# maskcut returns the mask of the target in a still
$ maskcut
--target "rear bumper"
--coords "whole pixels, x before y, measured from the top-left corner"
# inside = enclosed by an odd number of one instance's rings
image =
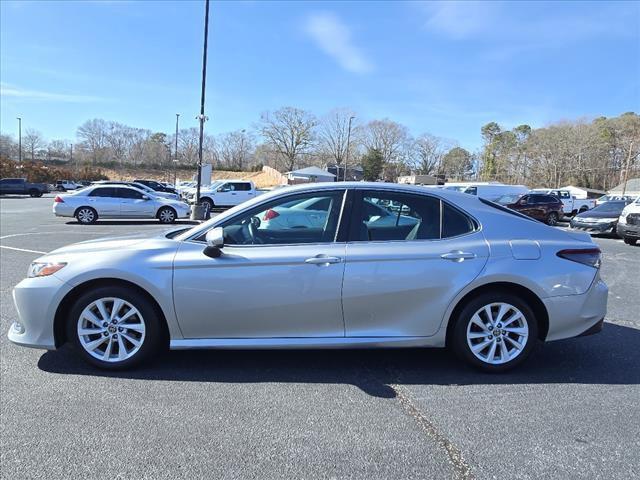
[[[600,330],[595,326],[603,320],[606,314],[608,294],[608,287],[599,277],[585,294],[579,295],[574,295],[550,297],[543,300],[549,316],[549,330],[545,341],[552,341],[579,336],[595,328],[594,333]]]
[[[640,225],[635,225],[618,223],[616,229],[619,236],[623,237],[640,238]]]

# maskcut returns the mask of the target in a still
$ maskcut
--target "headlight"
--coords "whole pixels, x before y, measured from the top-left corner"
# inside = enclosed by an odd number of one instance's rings
[[[40,277],[52,275],[68,264],[66,263],[54,263],[32,262],[28,270],[28,278]]]

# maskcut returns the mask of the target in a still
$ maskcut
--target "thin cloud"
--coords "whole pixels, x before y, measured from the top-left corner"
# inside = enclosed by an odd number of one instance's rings
[[[367,59],[365,55],[353,42],[351,29],[339,19],[336,15],[329,13],[318,13],[310,15],[305,25],[305,31],[309,36],[322,51],[337,61],[345,70],[356,73],[361,74],[367,73],[373,71],[373,64]]]
[[[66,94],[25,89],[7,84],[0,84],[0,96],[18,98],[28,100],[36,100],[67,103],[90,103],[107,101],[106,99],[101,97],[86,95]]]

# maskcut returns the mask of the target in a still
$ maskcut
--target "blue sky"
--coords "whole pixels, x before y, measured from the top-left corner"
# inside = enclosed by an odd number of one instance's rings
[[[218,133],[253,126],[262,112],[288,105],[309,109],[319,116],[338,106],[354,109],[360,122],[387,117],[407,125],[414,135],[426,132],[454,140],[472,150],[481,146],[480,127],[491,120],[510,128],[524,122],[536,127],[564,119],[613,115],[640,110],[640,2],[533,2],[452,2],[443,3],[357,2],[212,2],[207,97],[207,133]],[[195,126],[199,106],[202,34],[204,5],[201,1],[12,2],[0,1],[0,31],[1,131],[17,136],[17,116],[23,117],[23,128],[39,129],[47,138],[74,139],[77,126],[89,118],[102,118],[157,131],[172,132],[176,113],[181,113],[181,127]]]

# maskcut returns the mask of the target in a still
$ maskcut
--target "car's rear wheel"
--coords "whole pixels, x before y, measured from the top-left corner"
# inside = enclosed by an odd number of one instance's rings
[[[161,323],[155,310],[148,299],[140,293],[118,286],[102,287],[84,294],[74,304],[70,312],[67,335],[85,360],[98,367],[112,370],[127,368],[138,364],[153,355],[159,348],[162,336]]]
[[[522,363],[530,354],[538,338],[537,321],[533,312],[526,302],[513,295],[488,293],[472,299],[461,311],[454,326],[452,341],[453,347],[458,356],[474,367],[490,372],[500,372],[508,370]]]
[[[75,216],[79,223],[84,224],[92,224],[96,222],[98,218],[98,215],[94,208],[88,207],[81,207],[76,211]]]
[[[211,212],[212,211],[214,207],[214,203],[211,199],[207,198],[201,198],[200,203],[201,205],[206,206],[208,207],[208,211]]]
[[[547,221],[546,223],[551,226],[553,226],[557,225],[559,218],[558,214],[555,212],[551,212],[547,217]]]
[[[162,207],[158,212],[157,216],[158,220],[162,223],[175,223],[177,215],[175,210],[170,207]]]
[[[630,245],[636,245],[638,239],[629,237],[624,237],[624,243]]]
[[[29,192],[30,197],[35,198],[41,197],[43,193],[36,189],[30,189]]]

